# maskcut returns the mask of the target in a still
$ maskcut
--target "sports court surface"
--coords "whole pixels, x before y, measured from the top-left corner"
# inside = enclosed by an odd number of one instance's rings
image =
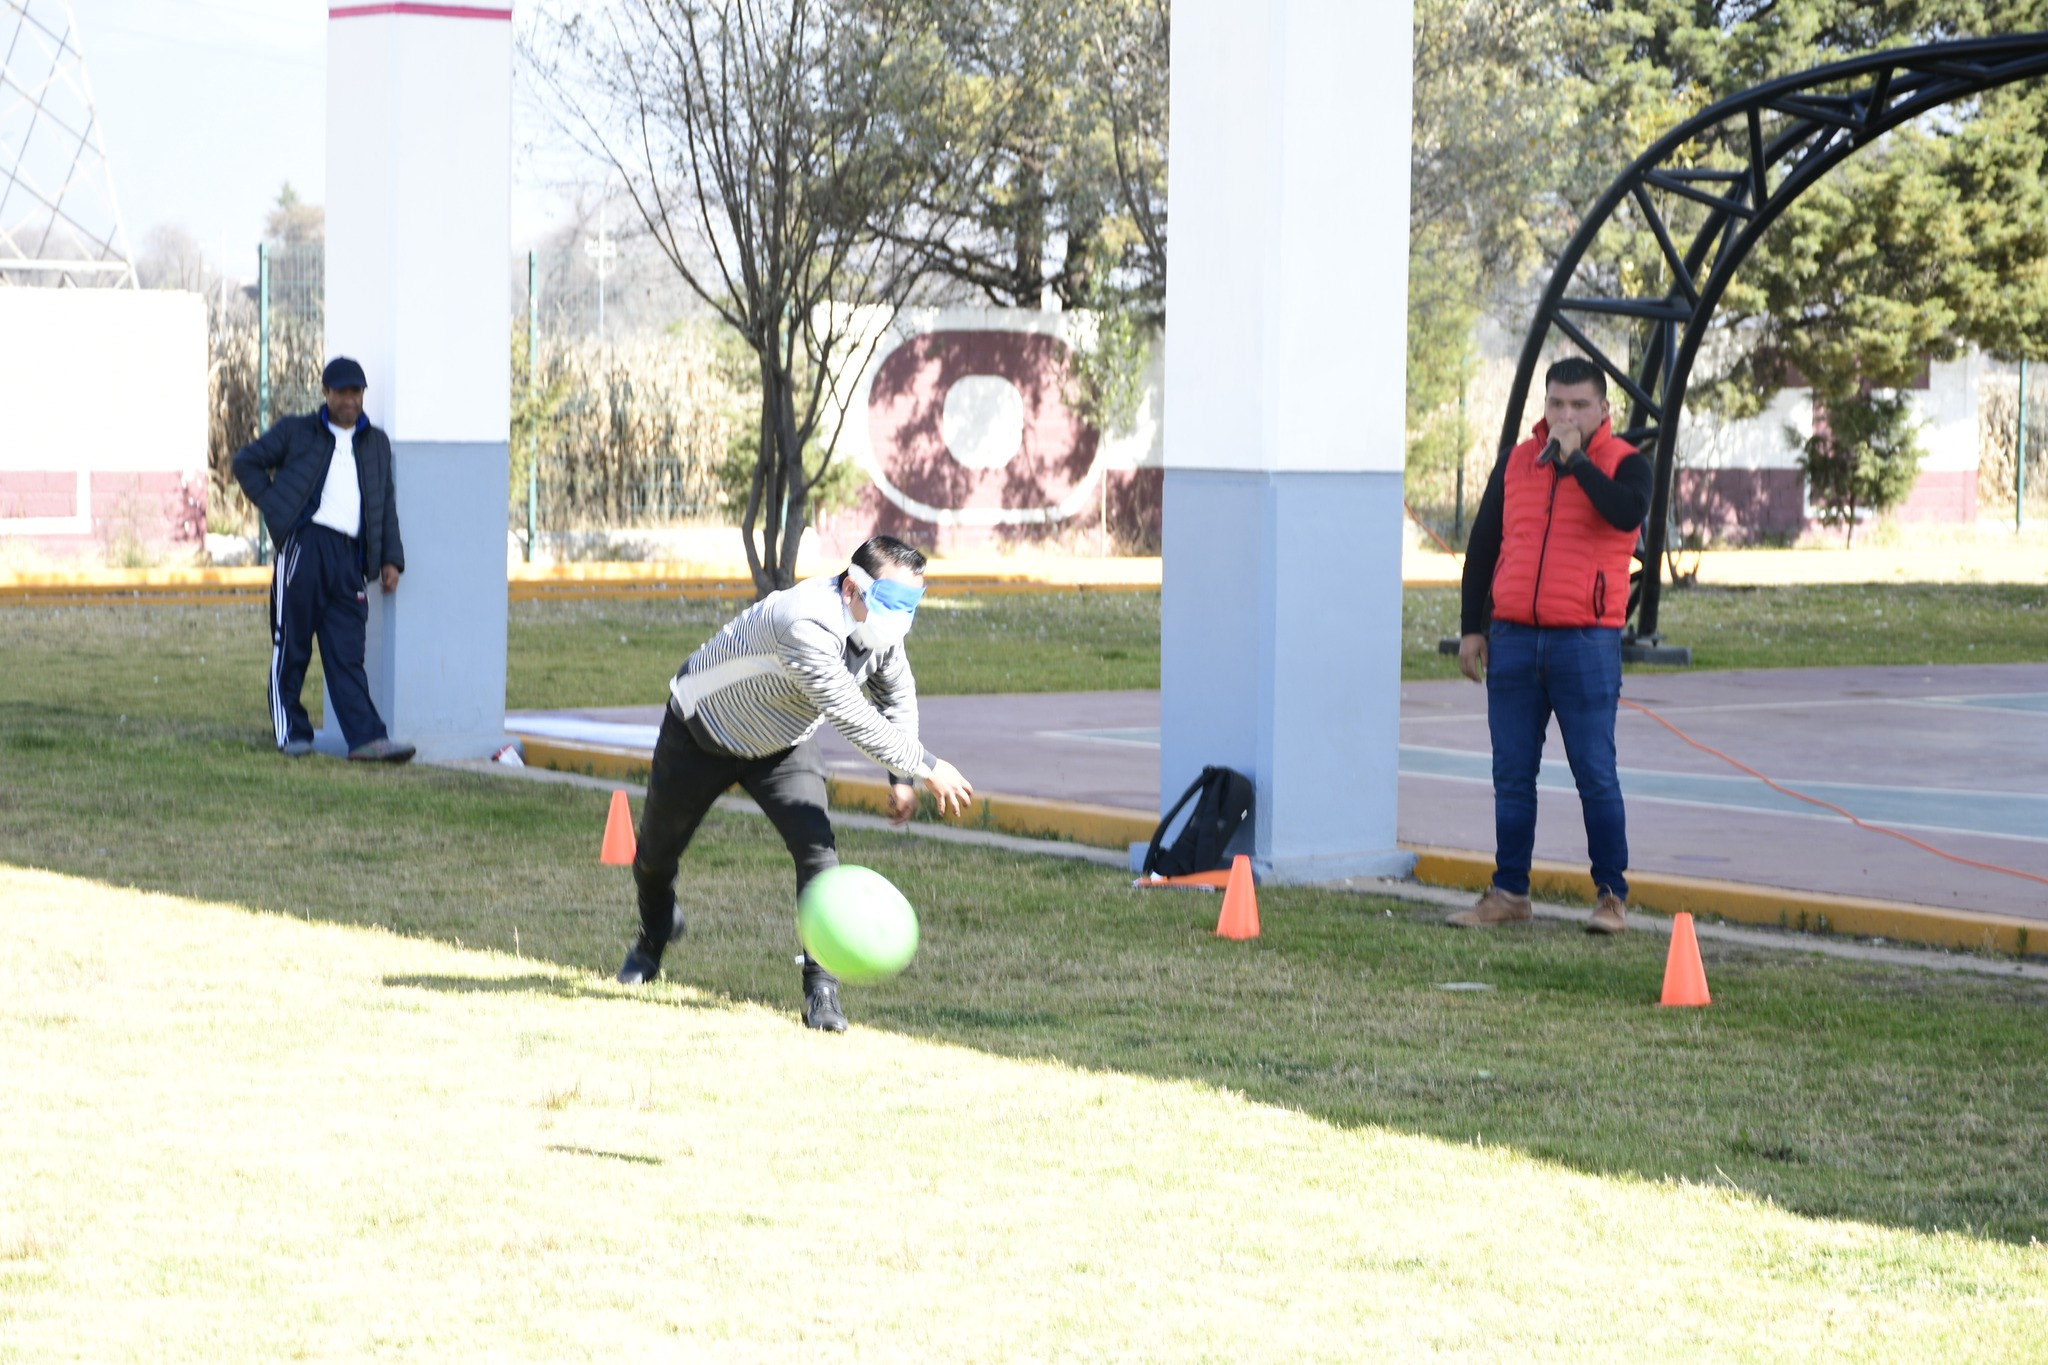
[[[1968,859],[2048,877],[2048,664],[1630,674],[1623,699],[1649,707],[1689,735],[1791,787]],[[1617,730],[1634,869],[2048,920],[2048,891],[2040,883],[1955,864],[1780,794],[1625,706]],[[923,738],[985,791],[1128,809],[1153,818],[1159,808],[1157,692],[928,697],[921,703]],[[1490,763],[1483,689],[1462,681],[1403,684],[1399,833],[1405,843],[1491,851]],[[662,708],[651,706],[508,716],[508,729],[543,737],[651,751]],[[1583,864],[1585,843],[1571,776],[1553,725],[1542,773],[1537,858]],[[827,760],[850,775],[872,776],[874,767],[827,729]]]

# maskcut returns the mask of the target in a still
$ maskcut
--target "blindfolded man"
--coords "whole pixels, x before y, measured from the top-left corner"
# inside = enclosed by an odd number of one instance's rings
[[[903,646],[924,591],[925,556],[892,536],[875,536],[857,549],[844,573],[809,580],[764,598],[730,622],[693,654],[671,683],[669,705],[656,743],[634,865],[642,927],[616,979],[638,985],[657,976],[664,950],[685,927],[673,893],[680,857],[712,803],[735,782],[756,800],[781,835],[796,864],[797,891],[838,860],[827,804],[826,770],[816,735],[826,722],[891,775],[890,818],[906,822],[915,810],[914,780],[923,779],[943,814],[963,812],[973,790],[958,770],[923,747],[918,738],[916,687]],[[811,1028],[840,1032],[847,1028],[836,979],[806,955],[803,960],[803,1020]]]

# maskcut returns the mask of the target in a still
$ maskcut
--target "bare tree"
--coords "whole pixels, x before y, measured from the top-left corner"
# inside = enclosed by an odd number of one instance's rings
[[[629,0],[600,14],[562,11],[560,0],[528,33],[523,52],[577,140],[614,167],[649,231],[681,278],[744,340],[758,362],[761,394],[759,451],[745,505],[742,533],[757,593],[790,586],[811,493],[826,475],[843,417],[833,376],[865,365],[897,307],[910,302],[929,269],[929,243],[942,240],[976,183],[981,128],[1004,104],[1000,91],[950,78],[941,0]]]
[[[266,216],[264,237],[272,243],[287,246],[300,246],[324,241],[324,208],[304,202],[287,181],[282,187],[274,205]]]
[[[190,232],[178,225],[160,224],[150,229],[144,238],[143,249],[135,261],[139,280],[143,288],[202,292],[207,289],[210,277],[200,245]]]

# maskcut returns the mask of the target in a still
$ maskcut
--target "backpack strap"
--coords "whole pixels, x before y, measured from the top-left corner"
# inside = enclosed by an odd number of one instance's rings
[[[1183,794],[1165,814],[1156,827],[1140,870],[1140,876],[1149,876],[1156,867],[1166,833],[1183,808],[1200,792],[1208,781],[1211,769],[1205,767],[1202,772],[1190,785]]]

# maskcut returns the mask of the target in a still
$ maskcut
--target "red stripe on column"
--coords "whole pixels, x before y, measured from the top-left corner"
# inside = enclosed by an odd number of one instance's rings
[[[384,15],[412,15],[434,17],[469,18],[508,21],[513,17],[511,9],[485,9],[445,4],[399,2],[334,6],[330,7],[329,20],[345,18]]]

